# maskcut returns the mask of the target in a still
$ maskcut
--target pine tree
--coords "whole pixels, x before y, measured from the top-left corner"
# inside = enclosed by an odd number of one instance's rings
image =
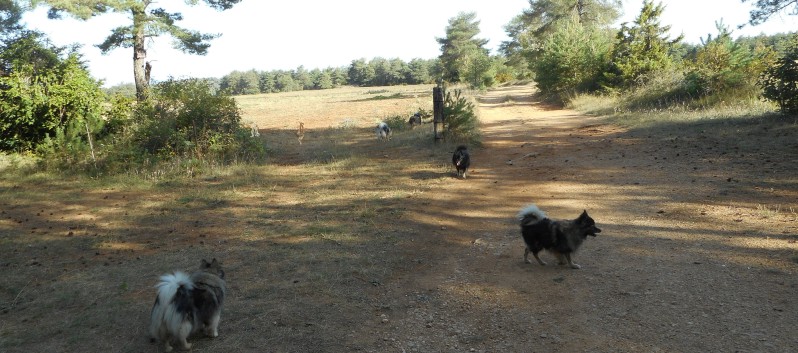
[[[794,15],[798,14],[798,0],[756,0],[755,7],[750,13],[749,25],[758,25],[764,23],[772,16],[793,6],[789,11],[789,14]],[[742,0],[743,3],[754,0]]]
[[[624,22],[616,37],[615,47],[612,54],[611,67],[605,75],[607,86],[623,88],[629,87],[648,74],[668,67],[673,65],[673,59],[670,54],[671,48],[682,39],[682,35],[672,40],[667,37],[671,26],[661,26],[659,19],[665,7],[660,3],[655,5],[652,0],[645,0],[640,13],[631,26]]]
[[[168,34],[175,39],[176,48],[190,54],[204,55],[210,46],[209,41],[220,35],[214,34],[205,34],[178,26],[176,22],[183,19],[182,14],[168,12],[163,8],[149,8],[156,1],[150,0],[101,0],[85,1],[63,0],[30,0],[31,5],[35,7],[41,4],[49,6],[48,18],[57,19],[65,13],[79,20],[85,20],[111,12],[128,14],[132,20],[131,24],[115,28],[105,41],[97,46],[104,54],[116,48],[133,48],[134,72],[137,99],[141,101],[147,99],[149,84],[149,64],[146,60],[147,52],[145,45],[145,39]],[[226,10],[231,8],[242,0],[202,0],[209,6],[218,10]],[[185,0],[187,4],[196,5],[200,0]]]
[[[570,21],[575,17],[577,22],[583,26],[598,29],[608,28],[618,18],[621,8],[621,1],[617,0],[529,0],[530,7],[514,18],[510,23],[505,26],[505,31],[510,39],[501,43],[500,51],[508,60],[508,64],[523,70],[522,66],[535,66],[534,62],[541,58],[544,44],[557,29],[557,22]]]
[[[441,47],[441,54],[439,57],[443,67],[443,79],[449,82],[460,82],[464,81],[466,68],[469,63],[488,56],[488,50],[484,48],[489,40],[476,38],[480,32],[479,27],[479,22],[476,18],[476,13],[461,13],[457,16],[449,20],[449,24],[446,29],[446,38],[436,38]]]

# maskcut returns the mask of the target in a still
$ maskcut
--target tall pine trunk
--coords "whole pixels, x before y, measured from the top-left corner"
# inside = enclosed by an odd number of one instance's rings
[[[146,75],[145,70],[145,66],[147,53],[145,47],[145,32],[144,28],[145,18],[145,13],[134,8],[133,13],[133,38],[134,54],[133,58],[134,70],[134,80],[136,88],[136,93],[137,101],[141,102],[146,100],[148,98],[149,88],[149,75]]]

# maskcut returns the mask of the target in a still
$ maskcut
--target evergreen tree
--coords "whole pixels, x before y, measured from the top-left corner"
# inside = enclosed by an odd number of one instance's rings
[[[334,87],[332,77],[329,71],[323,70],[325,71],[317,70],[312,71],[317,73],[314,78],[314,89],[329,89]]]
[[[787,9],[789,14],[794,15],[798,14],[798,0],[756,0],[755,7],[750,13],[749,25],[758,25],[764,23],[772,16]],[[743,3],[754,0],[742,0]]]
[[[358,86],[366,86],[371,84],[374,79],[375,73],[373,68],[367,63],[365,59],[356,59],[358,60],[353,60],[348,70],[348,82],[353,85]]]
[[[81,138],[86,138],[85,130],[87,126],[93,131],[98,132],[104,96],[100,87],[100,82],[92,79],[77,53],[70,52],[63,58],[65,48],[51,47],[42,33],[26,32],[16,40],[5,44],[0,56],[5,72],[0,78],[0,150],[30,151],[34,149],[50,136],[54,137],[58,131],[73,128],[70,133],[74,136],[82,131]]]
[[[763,96],[767,99],[776,102],[779,106],[781,112],[785,114],[798,114],[798,34],[793,34],[793,37],[785,52],[776,60],[775,64],[766,69],[760,77],[758,83],[763,89]]]
[[[275,77],[274,73],[270,72],[261,72],[259,75],[259,89],[261,93],[271,93],[275,92]]]
[[[376,57],[368,62],[370,70],[374,72],[373,79],[366,84],[372,86],[384,86],[389,85],[390,79],[390,66],[389,62],[385,59],[381,57]]]
[[[417,58],[413,58],[408,65],[408,70],[407,75],[406,82],[410,84],[421,84],[431,82],[430,67],[430,63],[425,60]]]
[[[611,49],[612,40],[609,32],[592,27],[583,26],[575,15],[570,21],[559,21],[552,34],[544,43],[541,57],[533,63],[534,70],[536,74],[536,82],[541,91],[553,98],[563,99],[574,93],[597,89],[599,77],[606,67]]]
[[[480,32],[479,27],[479,22],[476,18],[476,13],[461,13],[457,16],[449,20],[449,24],[446,29],[446,38],[435,38],[441,47],[441,54],[439,58],[442,64],[443,72],[443,79],[450,82],[460,82],[465,81],[468,65],[473,65],[472,69],[477,66],[474,62],[481,62],[483,58],[488,56],[488,50],[484,47],[489,40],[476,38]]]
[[[293,79],[299,88],[298,90],[309,90],[314,88],[314,83],[312,78],[309,72],[305,69],[303,65],[300,65],[293,73]]]
[[[287,92],[301,90],[301,86],[295,81],[291,72],[285,71],[280,70],[275,73],[275,87],[278,92]]]
[[[764,68],[762,60],[769,61],[766,57],[773,55],[772,50],[765,47],[751,47],[743,45],[732,39],[732,32],[721,22],[716,22],[717,36],[708,35],[706,39],[702,39],[702,46],[697,49],[695,55],[684,64],[689,68],[688,80],[690,92],[699,95],[707,95],[730,92],[750,93],[756,85],[756,79]]]
[[[243,95],[249,95],[256,94],[260,93],[260,76],[258,72],[254,69],[245,72],[242,74],[236,86],[236,94]]]
[[[22,30],[23,26],[20,23],[22,15],[22,8],[13,0],[0,0],[0,41],[4,42]]]
[[[63,0],[30,0],[31,5],[35,7],[41,4],[49,6],[48,18],[57,19],[64,13],[81,20],[85,20],[111,12],[128,14],[133,23],[115,28],[105,41],[97,46],[104,54],[116,48],[132,48],[134,64],[134,81],[137,93],[137,99],[141,101],[147,99],[149,84],[149,64],[146,60],[147,52],[145,45],[145,39],[168,34],[175,39],[175,47],[185,53],[204,55],[211,44],[207,42],[219,36],[214,34],[205,34],[178,26],[175,22],[183,20],[182,14],[168,12],[163,8],[149,8],[156,1],[150,0],[99,0],[85,1]],[[202,0],[209,6],[218,10],[227,10],[242,0]],[[187,4],[196,5],[200,0],[186,0]]]
[[[347,79],[348,81],[347,69],[344,67],[339,67],[335,68],[329,68],[324,71],[330,71],[330,75],[333,83],[333,87],[337,87],[344,86],[348,84]]]
[[[531,67],[540,57],[543,50],[544,44],[557,28],[557,23],[563,21],[571,21],[575,17],[577,22],[585,27],[607,28],[618,18],[622,7],[620,0],[529,0],[530,7],[514,18],[510,23],[505,26],[505,31],[510,39],[501,43],[499,50],[508,59],[507,64],[515,68],[522,75],[527,71],[527,67]]]
[[[624,88],[629,87],[648,74],[671,66],[673,62],[670,52],[674,45],[683,39],[682,35],[672,40],[668,37],[670,26],[663,26],[659,24],[659,19],[665,7],[660,3],[655,5],[652,0],[644,0],[643,6],[640,13],[630,27],[626,22],[622,24],[616,36],[615,46],[612,55],[612,64],[605,76],[607,86]]]

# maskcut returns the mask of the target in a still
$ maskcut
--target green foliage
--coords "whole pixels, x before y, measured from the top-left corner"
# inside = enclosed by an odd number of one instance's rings
[[[789,114],[794,114],[798,113],[798,34],[794,34],[790,47],[776,61],[774,65],[765,69],[759,79],[758,83],[763,89],[763,97],[777,103],[782,113]]]
[[[11,72],[5,76],[0,76],[0,142],[0,150],[31,151],[50,134],[54,134],[60,129],[67,129],[74,121],[81,122],[100,116],[103,94],[99,87],[99,82],[92,79],[75,54],[71,54],[64,61],[58,58],[57,53],[42,45],[35,50],[22,52],[33,55],[37,58],[47,58],[47,63],[35,60],[23,64],[25,56],[21,55],[11,62]],[[34,42],[23,40],[25,46]]]
[[[752,47],[744,45],[737,41],[732,40],[730,31],[721,23],[716,23],[718,34],[714,38],[710,35],[689,59],[685,64],[689,71],[686,77],[686,86],[692,97],[719,96],[729,99],[738,98],[742,96],[753,96],[757,94],[756,79],[765,67],[771,64],[774,53],[768,46],[758,45]]]
[[[605,75],[605,85],[614,88],[628,88],[636,84],[641,84],[640,79],[647,77],[649,73],[669,68],[675,62],[669,54],[673,46],[681,40],[682,36],[672,40],[667,37],[671,26],[661,26],[658,20],[665,8],[662,4],[654,5],[653,0],[645,0],[640,13],[631,27],[624,23],[617,34],[611,60],[612,64]]]
[[[136,94],[135,85],[131,83],[122,83],[108,88],[104,88],[103,91],[109,96],[115,96],[117,95],[134,98]]]
[[[476,13],[461,13],[457,16],[449,20],[449,24],[446,29],[446,38],[435,38],[441,47],[441,54],[439,58],[443,68],[443,80],[450,82],[464,82],[478,86],[484,71],[489,69],[488,51],[484,46],[489,42],[485,39],[474,38],[479,34],[479,22],[476,18]]]
[[[792,6],[792,8],[789,13],[793,15],[798,14],[798,0],[755,0],[754,9],[751,10],[750,15],[749,24],[754,25],[758,25],[764,23],[772,16]],[[743,2],[754,1],[754,0],[741,0]]]
[[[41,143],[36,146],[36,153],[42,157],[40,164],[47,169],[80,171],[96,165],[97,158],[95,150],[96,132],[103,130],[104,121],[97,116],[91,116],[84,119],[70,121],[66,126],[57,127],[53,135],[48,134]]]
[[[601,74],[608,65],[608,56],[611,49],[611,40],[608,32],[594,27],[587,27],[578,22],[578,18],[574,17],[568,20],[561,21],[556,29],[543,45],[542,55],[538,58],[533,67],[535,73],[537,85],[543,93],[553,98],[561,100],[575,93],[593,90],[597,88],[597,82]]]
[[[617,0],[538,0],[529,2],[531,6],[515,18],[504,28],[510,40],[501,43],[499,50],[507,59],[507,65],[514,69],[518,79],[532,78],[534,63],[545,55],[543,51],[545,44],[559,27],[558,22],[574,20],[583,26],[598,29],[607,29],[618,17],[621,10],[621,1]]]
[[[222,93],[213,93],[206,81],[193,79],[179,81],[171,80],[158,84],[153,91],[153,98],[137,107],[135,115],[145,123],[135,134],[135,139],[140,147],[148,153],[157,155],[163,158],[179,157],[227,161],[236,159],[257,157],[258,151],[257,144],[250,143],[249,131],[240,126],[240,112],[233,98]]]
[[[0,40],[4,37],[10,36],[22,29],[20,22],[22,18],[23,9],[16,1],[10,0],[0,0]]]
[[[136,86],[137,98],[140,102],[147,98],[149,90],[149,74],[144,71],[146,55],[145,40],[167,35],[173,38],[173,47],[187,53],[201,55],[206,54],[210,45],[209,41],[219,36],[219,34],[205,34],[179,26],[176,23],[184,19],[180,12],[169,12],[163,8],[150,8],[151,4],[162,3],[149,0],[100,0],[84,1],[62,0],[30,0],[33,9],[41,4],[49,7],[48,17],[52,19],[59,19],[65,13],[74,18],[81,20],[85,20],[108,13],[118,13],[126,15],[130,18],[131,23],[114,28],[106,39],[97,46],[104,54],[118,48],[133,48],[134,78]],[[206,4],[217,10],[227,10],[242,0],[203,0]],[[196,5],[200,0],[188,0],[185,4]]]
[[[407,119],[405,117],[398,115],[388,117],[382,120],[394,131],[398,131],[408,129]]]
[[[464,141],[478,142],[480,137],[479,128],[479,120],[476,114],[475,105],[472,101],[463,96],[461,90],[456,89],[453,96],[451,92],[445,92],[443,112],[445,119],[447,138],[451,138]]]
[[[356,59],[358,60],[353,60],[351,64],[348,69],[348,77],[350,85],[361,86],[369,86],[374,79],[375,75],[374,67],[369,66],[365,59]]]

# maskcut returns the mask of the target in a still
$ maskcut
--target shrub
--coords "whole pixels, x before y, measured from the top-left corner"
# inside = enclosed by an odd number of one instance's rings
[[[90,77],[88,71],[84,68],[77,55],[73,54],[46,70],[39,70],[32,64],[19,65],[10,75],[0,77],[0,150],[31,151],[48,136],[53,137],[57,129],[67,129],[72,122],[96,118],[100,114],[103,95],[99,87],[99,83]]]
[[[144,123],[136,134],[136,139],[141,147],[149,153],[165,157],[178,156],[190,158],[230,160],[259,152],[251,150],[258,144],[252,142],[248,131],[240,125],[240,112],[233,98],[223,93],[214,93],[208,82],[198,79],[170,80],[154,86],[152,99],[139,105],[134,115]]]
[[[453,96],[451,92],[445,92],[444,106],[443,110],[445,118],[446,128],[446,133],[456,140],[463,140],[475,142],[479,142],[479,122],[475,110],[475,104],[462,95],[461,90],[456,89]]]
[[[719,34],[714,37],[708,36],[687,63],[686,87],[694,98],[702,98],[706,101],[729,101],[755,97],[759,94],[759,89],[756,84],[756,79],[766,67],[771,65],[774,51],[769,47],[762,45],[749,46],[742,42],[732,40],[730,31],[720,22],[716,24]]]
[[[584,26],[574,18],[559,22],[555,31],[545,42],[542,54],[533,64],[537,85],[544,94],[550,97],[561,100],[575,93],[589,91],[597,88],[598,78],[606,67],[611,44],[608,34],[597,29]]]
[[[775,64],[766,69],[760,77],[758,83],[763,89],[763,97],[777,103],[781,112],[785,114],[793,114],[798,113],[798,35],[794,35],[791,44],[782,56],[777,59]]]

